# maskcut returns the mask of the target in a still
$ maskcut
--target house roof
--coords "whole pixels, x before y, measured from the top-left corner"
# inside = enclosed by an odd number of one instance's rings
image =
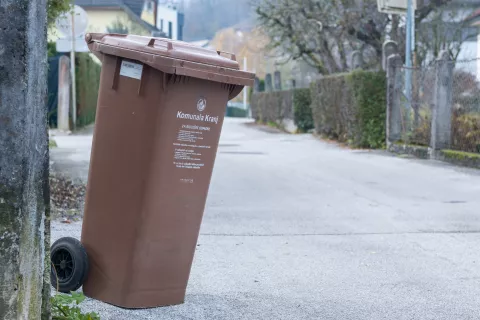
[[[452,6],[472,7],[478,6],[480,3],[480,1],[478,0],[451,0],[445,5]],[[434,0],[417,0],[417,6],[421,7],[426,5],[430,5]]]
[[[80,6],[84,8],[118,8],[122,9],[129,15],[131,19],[135,21],[150,31],[157,33],[161,31],[154,26],[141,19],[142,9],[143,11],[144,0],[75,0],[75,4]]]
[[[454,7],[461,8],[467,10],[472,10],[472,11],[463,21],[468,22],[476,20],[480,17],[480,0],[452,0],[449,6]]]
[[[143,8],[144,0],[75,0],[75,4],[84,7],[116,7],[125,6],[129,8],[132,12],[138,16],[140,16]]]
[[[123,4],[123,0],[75,0],[75,4],[84,7],[112,7],[110,6],[116,7],[122,4]]]
[[[144,2],[144,0],[138,1],[140,0],[123,0],[123,3],[131,9],[136,15],[140,17],[142,13],[145,0]]]
[[[471,22],[473,23],[480,18],[480,9],[478,9],[474,11],[473,10],[472,14],[471,14],[464,20],[467,22]]]

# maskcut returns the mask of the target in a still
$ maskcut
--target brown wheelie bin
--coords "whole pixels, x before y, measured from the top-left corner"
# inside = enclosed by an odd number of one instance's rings
[[[183,303],[205,205],[225,112],[227,102],[239,94],[244,87],[253,85],[254,74],[241,71],[234,55],[210,50],[168,39],[126,35],[90,33],[85,36],[90,49],[102,62],[102,68],[81,241],[63,238],[52,246],[52,261],[56,267],[52,272],[52,283],[65,292],[83,286],[84,295],[118,306],[129,308],[155,307]]]

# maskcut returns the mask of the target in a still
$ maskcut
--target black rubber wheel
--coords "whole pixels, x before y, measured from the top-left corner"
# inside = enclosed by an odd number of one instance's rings
[[[78,290],[83,284],[88,274],[89,266],[88,257],[85,249],[79,240],[71,237],[64,237],[56,241],[51,248],[51,285],[60,292],[67,293]]]

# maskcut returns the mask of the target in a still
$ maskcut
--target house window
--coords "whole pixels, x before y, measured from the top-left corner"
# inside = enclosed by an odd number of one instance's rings
[[[168,36],[171,40],[173,35],[173,33],[172,35],[173,27],[172,22],[168,22]]]
[[[160,22],[160,26],[159,27],[162,32],[163,30],[163,19],[161,19]]]
[[[177,33],[177,40],[183,40],[183,27],[180,25],[179,25]]]

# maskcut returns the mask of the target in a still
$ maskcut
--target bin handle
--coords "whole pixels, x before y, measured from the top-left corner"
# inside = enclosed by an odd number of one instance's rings
[[[151,38],[148,43],[147,46],[151,47],[155,47],[154,46],[156,40],[161,40],[156,38]],[[168,51],[173,50],[173,45],[172,43],[167,41],[166,44],[167,42],[167,49]]]
[[[219,55],[223,54],[230,55],[230,60],[234,61],[238,61],[236,59],[236,55],[232,53],[219,50],[217,50],[217,54]]]

